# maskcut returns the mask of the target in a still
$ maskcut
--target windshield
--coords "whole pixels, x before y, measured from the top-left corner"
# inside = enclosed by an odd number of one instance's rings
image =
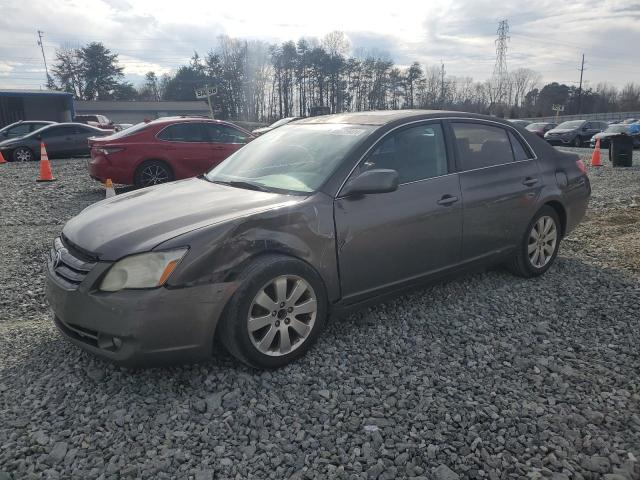
[[[548,124],[544,123],[534,123],[527,125],[525,128],[530,131],[536,131],[545,128],[545,126]]]
[[[555,128],[557,129],[576,129],[581,127],[584,123],[585,122],[581,120],[578,120],[574,121],[567,121],[560,124]]]
[[[315,191],[324,183],[350,150],[362,142],[375,127],[362,125],[336,124],[294,124],[284,126],[257,138],[236,152],[219,165],[206,174],[205,178],[210,181],[225,183],[243,182],[253,184],[266,189],[302,193]]]
[[[626,133],[628,129],[628,125],[624,125],[616,124],[617,125],[612,125],[607,128],[605,132],[616,133]]]

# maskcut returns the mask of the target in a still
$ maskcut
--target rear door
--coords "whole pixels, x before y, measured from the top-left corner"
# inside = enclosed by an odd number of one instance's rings
[[[89,155],[89,150],[88,138],[93,136],[100,135],[101,132],[97,132],[90,128],[78,125],[75,126],[74,145],[74,155]]]
[[[462,256],[464,261],[470,261],[509,250],[516,245],[535,211],[536,202],[541,186],[541,180],[536,161],[529,147],[515,130],[501,125],[479,121],[451,121],[451,130],[453,134],[463,200],[463,234]]]
[[[207,136],[204,122],[186,122],[173,124],[168,126],[159,133],[157,137],[162,143],[161,148],[165,156],[170,162],[178,178],[184,178],[198,175],[206,172],[211,160],[211,153]]]
[[[355,301],[373,294],[379,289],[393,287],[444,269],[460,261],[462,230],[462,203],[458,174],[453,173],[453,165],[449,162],[442,124],[432,121],[400,129],[383,137],[351,175],[355,176],[369,169],[392,169],[398,171],[400,184],[395,192],[355,196],[337,197],[334,212],[342,294],[344,299]]]

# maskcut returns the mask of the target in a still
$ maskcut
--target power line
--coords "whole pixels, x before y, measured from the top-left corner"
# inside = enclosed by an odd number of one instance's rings
[[[585,56],[583,52],[582,57],[582,59],[580,71],[580,79],[578,91],[578,114],[582,113],[581,112],[582,102],[582,86],[583,82],[584,62]]]

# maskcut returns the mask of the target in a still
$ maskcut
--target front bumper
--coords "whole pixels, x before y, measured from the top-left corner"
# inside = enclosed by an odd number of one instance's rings
[[[210,284],[184,288],[162,288],[113,292],[101,292],[94,288],[112,263],[98,262],[77,287],[65,284],[54,271],[52,262],[48,262],[46,281],[46,295],[55,316],[54,321],[61,332],[72,342],[87,351],[121,365],[131,367],[141,367],[197,361],[210,357],[217,323],[228,300],[235,289],[235,285],[231,283]]]

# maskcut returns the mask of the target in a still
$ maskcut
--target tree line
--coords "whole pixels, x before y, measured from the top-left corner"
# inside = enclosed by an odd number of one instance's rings
[[[493,78],[475,82],[473,78],[447,75],[441,66],[424,66],[416,62],[407,67],[396,65],[387,55],[357,50],[353,55],[346,35],[336,30],[320,40],[304,38],[277,44],[219,36],[215,47],[201,57],[196,51],[188,62],[169,74],[158,75],[150,70],[141,85],[135,86],[124,80],[123,67],[119,65],[118,56],[100,43],[94,42],[80,48],[58,50],[48,87],[68,91],[80,100],[177,101],[195,100],[194,90],[205,85],[217,86],[217,93],[213,102],[220,118],[255,121],[267,121],[290,116],[307,116],[312,107],[322,107],[331,113],[408,108],[457,110],[515,118],[553,115],[552,105],[563,105],[565,114],[640,110],[640,85],[630,83],[620,90],[606,83],[583,89],[555,82],[541,85],[541,75],[529,68],[519,68],[510,72],[505,82]]]

